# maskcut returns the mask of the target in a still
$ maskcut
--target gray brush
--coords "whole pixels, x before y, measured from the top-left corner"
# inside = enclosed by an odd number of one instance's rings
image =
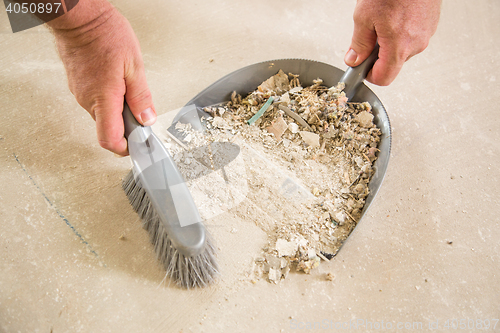
[[[155,249],[157,257],[164,266],[167,276],[171,278],[181,286],[187,288],[208,286],[218,274],[218,267],[215,257],[215,248],[203,224],[197,208],[186,183],[169,153],[150,127],[145,127],[139,124],[125,102],[123,116],[125,127],[125,136],[128,141],[128,150],[134,166],[123,181],[122,186],[132,206],[143,221],[143,226],[148,232]]]

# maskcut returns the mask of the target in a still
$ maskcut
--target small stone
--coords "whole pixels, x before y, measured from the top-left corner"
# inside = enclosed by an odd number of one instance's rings
[[[361,169],[361,172],[366,173],[371,173],[372,171],[372,169],[370,165],[369,164],[365,164]]]
[[[332,126],[328,127],[328,128],[327,132],[323,134],[323,137],[326,138],[330,138],[334,137],[338,134],[338,130],[335,129],[332,124]]]
[[[221,117],[214,117],[212,121],[212,125],[218,128],[223,129],[229,129],[230,127],[225,120]]]
[[[299,263],[297,266],[297,270],[299,271],[301,270],[305,272],[306,274],[310,274],[311,270],[319,266],[320,262],[320,258],[316,257],[314,259],[303,261],[299,262]]]
[[[362,111],[356,116],[356,120],[358,121],[361,126],[367,128],[372,127],[373,123],[373,120],[374,116],[370,113],[366,111]]]
[[[369,161],[374,161],[376,157],[376,153],[379,151],[376,147],[373,147],[369,148],[367,157],[371,160]]]
[[[363,108],[367,111],[370,112],[372,109],[371,104],[370,106],[369,102],[364,102],[361,104],[362,108]]]
[[[335,220],[341,225],[343,225],[347,218],[347,215],[343,212],[338,212],[335,216]]]
[[[264,92],[275,92],[279,94],[281,94],[288,90],[289,90],[290,86],[288,76],[280,69],[278,73],[265,81],[258,87],[258,90]]]
[[[345,96],[340,96],[338,99],[338,103],[339,107],[345,108],[348,101],[348,98]]]
[[[290,256],[288,257],[294,256],[297,251],[298,245],[295,241],[292,241],[288,242],[287,240],[283,239],[278,239],[276,243],[276,249],[278,252],[278,256],[281,257],[286,256]]]
[[[281,269],[281,273],[283,277],[284,278],[286,279],[290,271],[290,267],[288,266],[285,267]]]
[[[306,247],[308,243],[307,239],[303,238],[299,239],[297,243],[298,243],[298,246],[302,247]]]
[[[366,188],[365,185],[364,185],[360,183],[361,184],[357,184],[354,188],[353,191],[354,193],[359,195],[364,193]]]
[[[281,96],[279,102],[283,104],[285,104],[285,106],[289,104],[290,102],[290,100],[289,93],[287,92]]]
[[[288,124],[288,129],[289,129],[291,133],[295,134],[299,132],[299,126],[295,123],[292,122]]]
[[[362,168],[364,166],[365,162],[365,160],[361,157],[359,156],[355,158],[355,163],[356,163],[358,167]]]
[[[299,86],[297,87],[295,87],[289,90],[289,93],[296,93],[302,90],[303,90],[303,88]]]
[[[316,252],[314,248],[311,248],[307,249],[307,256],[309,260],[311,260],[317,257]]]
[[[326,276],[326,280],[331,281],[335,280],[334,279],[334,275],[331,273],[327,273]]]
[[[315,147],[320,147],[319,141],[319,137],[320,138],[318,134],[306,131],[301,131],[299,132],[302,138],[307,145],[314,148]]]
[[[281,137],[288,127],[287,124],[281,116],[276,118],[273,122],[271,126],[267,127],[266,130],[270,133],[274,134],[276,140],[279,141],[281,140]]]
[[[276,284],[280,281],[282,273],[281,274],[281,269],[277,269],[271,268],[269,271],[268,277],[270,282],[274,282]]]
[[[281,259],[276,257],[273,255],[268,255],[266,259],[267,263],[268,263],[270,269],[271,268],[277,269],[281,268]]]
[[[281,263],[280,268],[284,268],[288,266],[288,263],[287,259],[283,258],[281,258]]]

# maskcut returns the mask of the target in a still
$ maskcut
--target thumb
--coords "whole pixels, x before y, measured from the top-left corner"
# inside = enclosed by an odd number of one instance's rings
[[[139,123],[145,126],[150,126],[155,123],[157,116],[153,105],[152,96],[147,83],[144,69],[142,65],[125,78],[126,91],[125,98],[131,111]]]
[[[371,29],[364,25],[355,22],[353,35],[350,48],[346,54],[344,60],[347,65],[351,67],[355,67],[362,63],[366,58],[370,55],[374,48],[377,40],[377,35],[375,31]]]

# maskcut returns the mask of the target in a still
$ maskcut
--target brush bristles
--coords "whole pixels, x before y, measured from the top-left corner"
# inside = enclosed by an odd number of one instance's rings
[[[166,271],[166,275],[172,279],[181,286],[186,288],[199,287],[204,287],[210,284],[218,274],[218,267],[215,256],[215,249],[207,231],[206,233],[206,244],[205,249],[201,254],[191,257],[187,257],[177,251],[173,245],[158,215],[152,205],[147,193],[143,188],[139,180],[136,181],[131,170],[123,181],[122,186],[133,208],[142,220],[144,229],[148,231],[158,259],[163,265]]]

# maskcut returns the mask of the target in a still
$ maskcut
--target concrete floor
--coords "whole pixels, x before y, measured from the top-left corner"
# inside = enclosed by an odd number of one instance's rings
[[[94,122],[69,93],[64,72],[49,32],[43,26],[12,35],[5,12],[0,13],[0,278],[0,332],[289,332],[315,324],[329,329],[356,322],[358,331],[373,330],[407,324],[408,331],[427,331],[438,323],[440,330],[449,330],[453,319],[485,324],[490,319],[490,331],[500,331],[500,323],[493,327],[500,317],[500,177],[498,171],[500,134],[500,3],[495,0],[444,0],[440,25],[427,50],[407,63],[397,80],[390,87],[371,87],[388,110],[393,128],[392,156],[385,182],[368,213],[337,256],[310,275],[294,274],[278,286],[262,281],[252,285],[246,274],[265,239],[260,229],[241,220],[231,211],[219,216],[214,236],[221,251],[219,258],[223,276],[215,286],[202,290],[185,291],[162,285],[163,275],[153,256],[149,242],[119,185],[131,162],[127,159],[118,159],[97,145]],[[343,57],[351,39],[354,1],[158,1],[140,2],[124,0],[114,2],[134,27],[142,47],[148,79],[159,114],[174,110],[221,76],[251,63],[280,58],[304,58],[327,62],[344,70]],[[327,272],[334,273],[335,281],[324,281]]]

